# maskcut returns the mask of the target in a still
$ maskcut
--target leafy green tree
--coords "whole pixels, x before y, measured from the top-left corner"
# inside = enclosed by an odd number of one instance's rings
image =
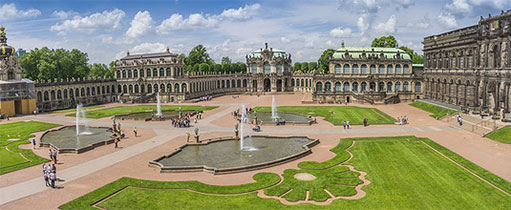
[[[375,38],[372,43],[371,46],[371,47],[375,47],[392,48],[396,48],[397,46],[397,42],[394,36],[390,35],[391,36],[383,36],[379,38]]]
[[[328,73],[329,69],[329,63],[330,59],[333,55],[335,52],[335,50],[333,49],[328,49],[324,51],[323,52],[319,59],[318,60],[318,70],[319,72],[323,72]]]
[[[295,62],[293,66],[293,72],[300,71],[301,69],[301,63],[297,62]]]
[[[238,65],[239,72],[242,73],[247,73],[247,65],[245,63],[241,62],[237,62],[236,64]]]
[[[309,71],[309,67],[307,62],[303,62],[301,65],[301,69],[300,67],[301,72],[308,72]]]
[[[188,64],[187,61],[187,56],[183,53],[178,56],[179,59],[184,61],[186,66]]]
[[[226,64],[222,64],[222,72],[226,73],[230,73],[232,71],[231,66],[231,64],[229,63],[224,63]]]
[[[221,64],[231,63],[232,61],[227,55],[226,57],[222,57],[221,62]]]
[[[308,65],[308,69],[309,71],[313,71],[317,70],[318,65],[317,64],[316,62],[309,62]]]
[[[88,63],[88,58],[87,54],[76,49],[70,51],[63,49],[49,49],[45,47],[41,49],[36,48],[23,56],[20,61],[23,71],[23,76],[32,80],[54,80],[70,78],[82,78],[90,75]]]
[[[191,50],[187,58],[187,65],[190,65],[195,66],[193,65],[198,64],[205,63],[210,64],[214,63],[207,52],[206,48],[202,45],[197,45]]]
[[[422,64],[424,63],[422,55],[418,54],[411,49],[405,46],[402,46],[398,48],[404,51],[412,57],[412,60],[413,64]]]
[[[91,64],[88,66],[90,70],[89,76],[93,77],[94,78],[98,77],[101,78],[106,77],[110,77],[110,70],[108,66],[106,64],[94,63],[95,64]]]
[[[199,72],[208,72],[209,70],[209,65],[206,63],[202,63],[200,64],[199,65]]]
[[[217,72],[222,72],[222,65],[220,64],[214,64],[213,67],[213,71],[219,73]]]

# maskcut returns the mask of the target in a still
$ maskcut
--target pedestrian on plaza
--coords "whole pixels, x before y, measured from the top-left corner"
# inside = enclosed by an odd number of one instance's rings
[[[32,139],[33,148],[35,151],[36,147],[36,140],[34,139]]]
[[[114,148],[118,148],[119,138],[115,138],[117,139],[114,139]]]
[[[48,166],[44,163],[42,166],[43,175],[45,182],[46,187],[49,187],[50,186],[49,177],[49,173]]]
[[[57,186],[55,185],[56,179],[56,174],[54,172],[50,172],[49,174],[50,184],[51,182],[51,187],[54,188]]]
[[[363,122],[365,128],[368,124],[368,122],[367,118],[364,117]]]
[[[53,149],[55,150],[52,150],[53,154],[53,160],[54,164],[57,164],[57,150]]]
[[[134,135],[136,137],[138,137],[138,132],[136,127],[134,127],[134,131],[133,129]]]
[[[347,129],[348,129],[352,128],[350,126],[350,121],[347,121]]]
[[[188,131],[186,134],[186,141],[189,142],[190,138],[190,134]]]
[[[347,125],[346,121],[344,121],[343,124],[344,129],[346,129]]]
[[[51,148],[49,150],[49,157],[51,161],[55,160],[53,158],[53,152]]]
[[[51,164],[50,166],[49,164],[49,171],[55,173],[56,173],[56,168],[55,164]]]

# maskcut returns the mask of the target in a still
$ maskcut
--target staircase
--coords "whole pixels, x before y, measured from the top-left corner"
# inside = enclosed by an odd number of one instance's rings
[[[395,94],[391,94],[387,96],[382,100],[384,100],[384,104],[395,104],[400,103],[399,93]]]
[[[504,126],[496,123],[491,119],[482,119],[472,116],[465,114],[461,114],[463,124],[462,128],[468,131],[475,133],[475,134],[483,136],[493,131],[502,127]],[[443,119],[446,121],[450,124],[454,125],[459,126],[456,117],[457,114],[452,114],[454,115],[449,115]]]
[[[312,93],[308,92],[307,92],[305,93],[304,94],[302,99],[302,103],[305,104],[310,104],[314,103]]]

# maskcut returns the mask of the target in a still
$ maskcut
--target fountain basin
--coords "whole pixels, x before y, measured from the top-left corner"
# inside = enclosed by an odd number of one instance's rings
[[[157,114],[156,113],[152,111],[142,112],[137,112],[119,115],[115,115],[116,120],[117,119],[124,120],[141,120],[145,121],[156,120],[166,120],[174,118],[177,118],[179,115],[179,111],[175,110],[165,110],[167,111],[162,111],[162,115],[161,118],[157,118],[155,114]],[[201,111],[190,110],[192,111],[182,111],[183,116],[189,113],[193,116],[200,112]]]
[[[310,125],[313,121],[313,120],[307,116],[293,113],[279,111],[277,115],[278,115],[279,122],[284,120],[287,124]],[[272,113],[267,111],[256,111],[257,121],[257,123],[261,123],[264,125],[271,124],[275,124],[275,118],[272,118]],[[254,119],[255,119],[254,113],[250,113],[248,117],[253,120]]]
[[[170,154],[159,158],[149,163],[149,166],[158,167],[162,173],[169,172],[193,172],[202,171],[214,174],[222,174],[242,172],[270,167],[292,161],[312,153],[311,148],[319,143],[319,139],[312,139],[302,136],[281,137],[265,136],[251,136],[252,147],[259,148],[251,151],[240,150],[239,140],[231,137],[210,139],[198,144],[187,144],[180,147]]]
[[[54,130],[50,130],[45,132],[41,137],[40,142],[40,146],[45,147],[51,147],[57,149],[59,153],[74,153],[79,154],[93,149],[100,146],[108,144],[113,143],[114,139],[115,138],[111,138],[112,133],[110,129],[105,127],[89,127],[88,129],[89,135],[76,135],[76,126],[65,126]]]

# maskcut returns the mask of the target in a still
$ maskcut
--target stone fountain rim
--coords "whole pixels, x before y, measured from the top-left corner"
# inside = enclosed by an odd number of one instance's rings
[[[99,146],[105,145],[113,143],[115,138],[110,138],[106,140],[102,141],[99,141],[80,148],[60,148],[56,146],[51,143],[44,143],[42,140],[45,135],[50,132],[59,131],[65,128],[70,127],[76,127],[76,125],[65,125],[59,127],[47,130],[39,137],[40,147],[46,147],[55,149],[60,153],[72,153],[79,154],[93,149]],[[90,126],[88,127],[95,128],[100,128],[108,130],[112,128],[100,126]]]

